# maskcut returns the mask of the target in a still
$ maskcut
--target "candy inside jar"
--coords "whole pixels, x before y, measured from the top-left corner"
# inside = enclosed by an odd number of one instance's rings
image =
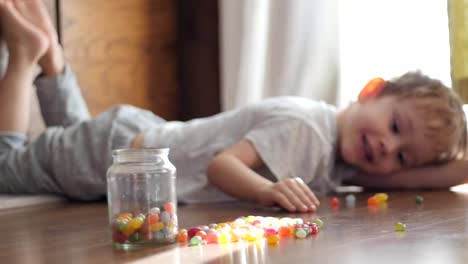
[[[168,158],[169,149],[127,149],[113,151],[114,162],[107,172],[109,216],[113,246],[117,248],[129,249],[146,244],[157,245],[172,243],[176,242],[178,231],[177,213],[175,185],[176,169],[170,162]]]
[[[127,212],[119,215],[112,220],[112,238],[114,243],[122,244],[143,243],[152,243],[163,244],[172,243],[176,241],[178,233],[177,216],[175,213],[175,205],[170,202],[166,202],[162,208],[154,207],[144,213],[135,214]]]

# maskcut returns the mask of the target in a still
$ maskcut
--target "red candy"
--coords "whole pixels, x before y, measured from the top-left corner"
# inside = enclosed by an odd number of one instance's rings
[[[127,239],[127,237],[120,232],[116,232],[118,231],[114,232],[113,233],[113,240],[118,243],[124,243]]]
[[[188,238],[190,239],[194,236],[195,236],[197,232],[201,231],[201,229],[197,227],[192,227],[194,228],[190,228],[187,233],[188,233]]]
[[[318,226],[314,223],[310,224],[309,226],[311,229],[311,234],[313,235],[318,234],[319,230]]]
[[[340,202],[339,203],[339,199],[337,197],[333,197],[331,201],[332,206],[334,207],[338,207]]]
[[[278,230],[274,228],[265,228],[265,236],[276,235],[278,234]]]

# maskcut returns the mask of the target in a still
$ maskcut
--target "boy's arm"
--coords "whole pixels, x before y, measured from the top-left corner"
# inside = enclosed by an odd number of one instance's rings
[[[468,160],[456,160],[445,164],[433,165],[406,170],[395,174],[382,176],[358,174],[349,181],[349,183],[366,187],[383,188],[402,188],[406,189],[427,188],[449,188],[449,187],[461,184],[468,183]]]
[[[315,211],[319,203],[317,199],[310,189],[301,180],[295,179],[287,179],[275,183],[263,177],[253,170],[265,165],[251,142],[246,140],[242,140],[218,154],[209,164],[207,171],[209,182],[214,185],[226,193],[241,199],[257,202],[266,205],[272,205],[276,203],[290,211]]]

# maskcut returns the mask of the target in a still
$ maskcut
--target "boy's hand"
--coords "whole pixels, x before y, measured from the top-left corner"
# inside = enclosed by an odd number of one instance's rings
[[[303,182],[301,178],[293,178],[291,179],[285,179],[269,185],[261,190],[258,195],[258,199],[259,203],[269,206],[275,204],[277,204],[289,211],[293,212],[297,211],[306,212],[315,212],[320,203],[316,197],[306,184]]]

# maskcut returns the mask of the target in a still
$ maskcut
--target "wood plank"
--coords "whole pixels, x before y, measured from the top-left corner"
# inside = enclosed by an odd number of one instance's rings
[[[106,1],[84,0],[66,0],[60,1],[61,27],[61,34],[66,57],[71,63],[78,75],[85,98],[93,115],[119,104],[130,104],[151,110],[166,119],[176,119],[179,106],[179,95],[176,71],[176,5],[175,0],[118,0]]]
[[[178,42],[179,66],[181,97],[181,111],[180,116],[182,120],[187,120],[192,118],[209,116],[220,112],[220,75],[219,42],[219,21],[218,0],[178,0]]]
[[[330,197],[321,197],[322,205],[316,214],[292,214],[241,202],[179,206],[178,211],[180,226],[187,228],[197,225],[229,221],[239,216],[256,215],[284,217],[300,217],[306,219],[321,218],[326,224],[319,234],[302,240],[291,238],[283,238],[277,246],[271,246],[263,242],[246,242],[217,245],[207,245],[191,247],[176,244],[162,247],[149,247],[127,252],[112,250],[108,228],[107,207],[105,203],[72,203],[68,204],[0,211],[0,232],[2,236],[0,243],[0,259],[6,263],[63,263],[64,258],[79,263],[103,263],[132,261],[152,263],[310,263],[354,263],[372,264],[377,263],[468,263],[468,256],[466,250],[468,239],[466,232],[468,228],[468,195],[446,191],[439,192],[399,192],[389,193],[390,199],[386,206],[368,207],[366,202],[371,193],[358,193],[356,207],[347,207],[344,203],[344,194],[339,195],[343,204],[338,208],[333,208],[330,204]],[[394,226],[399,220],[407,225],[407,232],[399,233],[394,231]],[[422,206],[416,205],[414,197],[419,194],[426,199]]]

